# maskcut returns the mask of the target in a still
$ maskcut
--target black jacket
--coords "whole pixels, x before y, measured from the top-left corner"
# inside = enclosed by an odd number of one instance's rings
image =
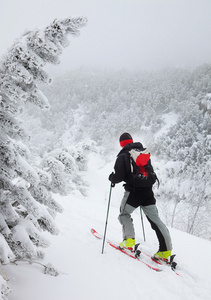
[[[155,204],[156,202],[152,188],[153,187],[134,188],[133,185],[131,175],[131,170],[130,155],[128,151],[132,149],[139,149],[142,151],[146,149],[147,148],[144,148],[142,144],[138,142],[134,143],[132,143],[127,145],[121,150],[117,156],[116,162],[114,167],[115,173],[113,173],[109,176],[109,180],[114,184],[123,181],[125,182],[124,186],[125,190],[130,192],[130,194],[127,200],[127,204],[128,204],[136,208],[141,205],[146,206]]]
[[[131,168],[130,159],[130,155],[128,151],[129,151],[132,149],[139,149],[142,151],[146,149],[143,146],[140,142],[138,142],[134,143],[128,144],[118,153],[117,158],[114,166],[115,174],[114,172],[110,178],[111,182],[115,184],[120,182],[123,181],[127,184],[125,184],[125,188],[128,189],[132,188],[132,184],[130,181]]]

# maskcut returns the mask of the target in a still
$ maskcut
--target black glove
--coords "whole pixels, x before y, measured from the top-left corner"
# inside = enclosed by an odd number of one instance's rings
[[[109,181],[111,181],[111,186],[114,187],[115,187],[115,183],[112,182],[112,180],[114,173],[113,172],[109,175],[109,179],[108,177]]]

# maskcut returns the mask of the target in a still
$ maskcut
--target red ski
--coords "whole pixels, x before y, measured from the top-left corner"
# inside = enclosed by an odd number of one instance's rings
[[[154,267],[147,263],[141,259],[139,258],[141,257],[136,257],[134,253],[132,252],[130,253],[128,252],[124,249],[122,249],[118,246],[109,241],[106,241],[106,243],[110,245],[112,247],[121,252],[134,259],[139,261],[144,264],[151,269],[158,272],[162,271],[162,270],[156,267]],[[96,238],[101,239],[103,238],[103,236],[99,234],[96,230],[92,228],[91,231],[91,232]]]
[[[177,272],[176,273],[176,268],[177,264],[178,263],[174,262],[174,257],[177,255],[173,255],[171,256],[169,261],[164,259],[159,259],[150,255],[145,252],[141,251],[141,253],[148,257],[154,262],[160,265],[166,265],[172,268],[170,269],[175,272],[175,274],[181,277],[183,276],[181,275]]]
[[[151,256],[152,261],[153,261],[160,265],[167,265],[172,268],[170,269],[175,272],[175,274],[181,277],[183,276],[181,275],[180,274],[176,272],[176,269],[177,263],[173,261],[175,256],[176,255],[172,255],[170,258],[170,260],[166,259],[159,259],[155,257]],[[144,253],[146,255],[150,257],[148,254]]]

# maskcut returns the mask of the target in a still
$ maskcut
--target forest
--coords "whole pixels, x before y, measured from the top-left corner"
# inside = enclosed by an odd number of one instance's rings
[[[160,187],[155,187],[157,202],[162,211],[167,225],[206,239],[211,239],[211,186],[210,182],[211,166],[211,65],[206,64],[193,69],[175,68],[153,71],[140,71],[132,72],[125,70],[114,71],[78,69],[65,74],[52,80],[44,68],[46,63],[57,64],[63,48],[69,45],[66,35],[78,35],[81,27],[85,26],[86,20],[80,18],[55,21],[43,31],[27,32],[13,46],[1,61],[0,78],[0,125],[1,129],[0,140],[0,161],[1,165],[0,184],[0,260],[4,263],[25,258],[42,258],[45,254],[39,249],[50,245],[41,232],[46,231],[52,234],[59,234],[55,219],[57,213],[62,213],[62,207],[55,199],[55,194],[66,195],[77,189],[84,197],[89,184],[82,179],[88,163],[88,153],[96,152],[104,158],[105,164],[113,160],[118,151],[118,138],[125,131],[131,133],[134,139],[138,139],[149,148],[152,156],[152,162],[160,181]]]
[[[69,73],[55,79],[51,85],[43,87],[44,92],[51,104],[50,112],[34,111],[33,107],[28,108],[25,118],[27,124],[33,115],[33,120],[39,120],[41,126],[33,131],[33,145],[39,144],[39,151],[44,152],[48,149],[62,148],[70,145],[75,147],[83,141],[92,140],[105,157],[105,162],[110,159],[111,153],[115,153],[118,139],[122,131],[128,131],[141,140],[151,151],[155,167],[160,179],[161,185],[156,191],[159,202],[164,211],[167,224],[179,229],[195,235],[210,239],[211,235],[210,228],[210,216],[211,212],[210,197],[210,184],[211,164],[210,160],[211,144],[211,65],[203,65],[194,69],[166,69],[159,71],[130,72],[125,70],[118,71],[86,70],[81,69]],[[41,137],[37,132],[43,133],[43,129],[47,133]]]

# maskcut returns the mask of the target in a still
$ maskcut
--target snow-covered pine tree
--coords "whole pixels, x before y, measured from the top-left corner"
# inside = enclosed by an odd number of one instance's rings
[[[87,156],[90,152],[97,151],[95,141],[90,140],[77,143],[77,145],[59,148],[55,149],[51,152],[45,153],[41,163],[43,169],[49,174],[51,174],[51,189],[54,193],[58,193],[62,195],[66,195],[73,190],[77,190],[81,192],[81,194],[86,195],[86,190],[88,185],[81,174],[87,170],[87,162],[88,164]]]
[[[0,62],[0,170],[0,262],[7,263],[16,258],[35,258],[44,256],[39,247],[48,247],[48,242],[43,236],[42,231],[46,230],[53,234],[58,234],[58,229],[54,220],[55,213],[63,211],[61,206],[53,199],[51,189],[51,178],[50,174],[38,167],[32,166],[30,162],[30,151],[27,146],[28,135],[20,118],[20,112],[25,108],[24,106],[28,101],[43,109],[49,107],[49,102],[45,96],[38,87],[38,83],[51,83],[51,78],[43,69],[46,63],[58,64],[63,48],[68,46],[68,35],[75,36],[79,34],[80,30],[86,23],[86,18],[80,17],[57,20],[42,30],[29,31],[16,41]]]

